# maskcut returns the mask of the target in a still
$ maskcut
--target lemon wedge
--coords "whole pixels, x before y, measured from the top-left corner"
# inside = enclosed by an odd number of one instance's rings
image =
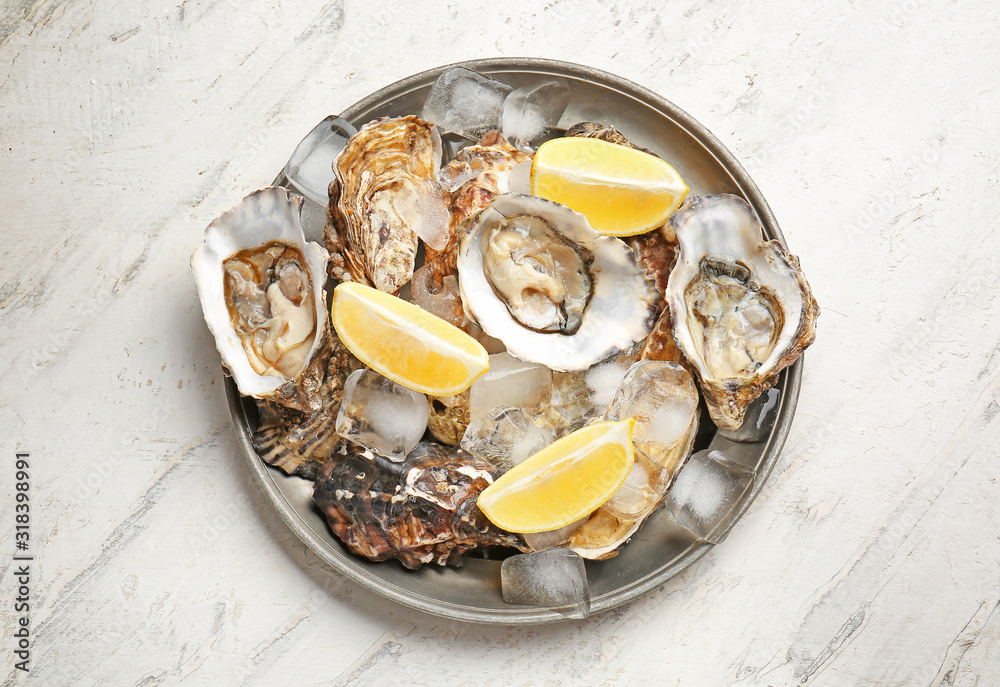
[[[334,289],[331,311],[332,324],[344,345],[365,364],[386,377],[408,388],[435,396],[446,396],[456,394],[466,389],[489,368],[488,354],[481,344],[457,327],[409,302],[371,287],[354,282],[343,282]]]
[[[634,420],[630,418],[619,422],[598,422],[575,431],[536,453],[500,477],[480,494],[478,505],[487,518],[500,528],[513,532],[530,533],[554,530],[565,526],[592,512],[607,500],[624,482],[633,464],[634,458],[631,437]]]
[[[565,137],[547,141],[537,149],[531,168],[531,193],[562,204],[585,215],[593,228],[602,234],[621,237],[643,233],[663,224],[680,205],[689,189],[674,168],[658,157],[635,149],[593,138]]]

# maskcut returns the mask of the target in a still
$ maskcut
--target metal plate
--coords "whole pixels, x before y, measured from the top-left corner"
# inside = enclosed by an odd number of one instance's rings
[[[274,507],[299,538],[337,571],[361,585],[396,602],[443,617],[477,622],[519,625],[566,620],[558,610],[508,605],[501,598],[499,561],[470,558],[460,570],[427,565],[417,571],[408,571],[396,562],[373,563],[351,554],[332,534],[319,510],[312,503],[312,483],[266,465],[253,450],[250,435],[258,420],[254,403],[240,396],[232,380],[227,378],[226,391],[237,435],[250,468]],[[731,193],[743,196],[756,210],[768,238],[784,240],[772,213],[752,180],[736,160],[708,130],[670,102],[625,79],[584,66],[542,59],[506,58],[459,63],[517,87],[553,76],[567,80],[573,96],[559,125],[568,126],[581,121],[597,121],[614,125],[635,143],[661,155],[673,165],[689,185],[692,194]],[[697,561],[714,545],[697,539],[661,509],[652,515],[615,559],[586,562],[591,599],[591,614],[609,610],[632,600],[662,584]],[[780,404],[769,436],[764,442],[735,444],[718,436],[702,435],[696,448],[715,447],[756,470],[755,483],[720,536],[724,537],[759,492],[775,464],[789,430],[799,390],[803,364],[801,359],[779,376]],[[431,83],[452,64],[406,78],[378,91],[345,110],[340,116],[358,126],[378,117],[420,113]]]

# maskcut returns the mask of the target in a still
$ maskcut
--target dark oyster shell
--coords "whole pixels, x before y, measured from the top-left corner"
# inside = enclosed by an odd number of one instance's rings
[[[315,484],[314,500],[323,512],[332,530],[352,552],[374,561],[396,558],[407,568],[415,569],[426,563],[442,565],[459,565],[463,556],[473,549],[491,546],[513,547],[524,552],[527,548],[521,536],[498,529],[483,516],[476,503],[478,496],[496,477],[496,468],[457,448],[422,442],[400,464],[349,443],[321,467]]]

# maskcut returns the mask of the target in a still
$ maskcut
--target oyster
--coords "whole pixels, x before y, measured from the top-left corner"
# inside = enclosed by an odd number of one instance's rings
[[[652,151],[633,144],[628,138],[618,131],[615,127],[595,122],[581,122],[567,129],[565,136],[570,137],[575,137],[594,138],[639,150],[651,154],[656,155]]]
[[[314,500],[323,512],[332,530],[353,552],[375,561],[397,558],[405,567],[415,569],[426,563],[458,565],[465,554],[472,549],[491,546],[513,547],[523,551],[528,550],[520,536],[498,529],[483,516],[476,505],[479,494],[496,477],[496,468],[456,448],[421,442],[400,464],[349,443],[323,465],[315,484]]]
[[[469,222],[461,243],[457,265],[463,305],[487,334],[502,340],[510,354],[525,361],[537,362],[557,371],[582,370],[645,337],[650,331],[658,294],[637,265],[631,250],[619,239],[602,236],[589,226],[585,217],[560,204],[530,196],[507,194],[499,196]]]
[[[657,360],[681,363],[685,361],[684,357],[677,345],[672,332],[672,323],[669,310],[665,310],[658,319],[649,335],[645,340],[638,356],[640,360]]]
[[[762,241],[762,227],[752,208],[741,198],[727,193],[688,199],[670,220],[680,245],[680,255],[669,277],[667,296],[677,345],[696,370],[711,417],[718,427],[730,430],[740,428],[748,404],[777,381],[778,373],[797,359],[804,349],[813,342],[819,309],[795,256],[789,254],[777,240]]]
[[[347,143],[334,162],[335,179],[329,187],[330,200],[324,238],[331,255],[331,276],[339,281],[351,279],[390,293],[396,293],[412,276],[419,237],[440,250],[447,243],[449,218],[447,193],[437,180],[442,152],[440,137],[434,124],[412,116],[380,118],[366,124]]]
[[[676,261],[677,254],[676,241],[668,239],[662,226],[646,233],[624,238],[625,243],[632,249],[638,265],[645,273],[654,286],[657,294],[656,317],[660,316],[666,308],[666,299],[665,295],[671,269]]]
[[[328,344],[329,331],[324,286],[328,254],[320,245],[306,241],[299,221],[302,199],[279,187],[269,187],[248,195],[237,207],[213,221],[206,230],[204,242],[192,253],[191,262],[206,322],[214,336],[223,361],[243,395],[268,400],[303,411],[317,410],[322,406],[319,390],[325,369],[317,354]]]

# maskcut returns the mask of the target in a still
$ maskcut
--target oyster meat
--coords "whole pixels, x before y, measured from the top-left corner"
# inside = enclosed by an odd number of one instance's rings
[[[494,198],[487,207],[471,219],[462,239],[457,265],[463,305],[486,333],[502,341],[511,355],[523,360],[543,364],[556,371],[582,370],[643,338],[650,332],[657,299],[656,291],[636,263],[632,251],[619,239],[603,236],[591,228],[584,216],[562,205],[532,196],[505,194]]]
[[[449,197],[436,178],[441,166],[442,145],[437,129],[433,124],[411,115],[397,118],[380,118],[366,124],[350,139],[333,163],[335,178],[329,189],[330,199],[324,238],[331,255],[330,276],[339,281],[351,279],[390,293],[396,293],[412,276],[419,237],[434,248],[441,249],[448,243]]]
[[[711,417],[718,427],[729,430],[740,428],[748,404],[777,381],[778,373],[793,362],[813,342],[819,309],[795,256],[788,254],[778,240],[763,241],[760,221],[746,201],[734,195],[720,194],[688,199],[670,220],[679,242],[680,253],[669,279],[667,295],[677,345],[696,370]]]
[[[328,344],[329,330],[324,291],[328,254],[320,245],[306,241],[299,221],[302,199],[279,187],[270,187],[248,195],[238,206],[212,222],[206,230],[204,242],[193,251],[191,262],[206,322],[212,332],[223,361],[243,395],[266,400],[303,411],[318,410],[322,404],[318,391],[325,371],[318,354]]]
[[[491,546],[513,547],[524,552],[527,548],[520,536],[498,529],[484,517],[477,507],[478,496],[494,479],[497,469],[457,448],[421,442],[400,464],[350,443],[324,464],[315,483],[314,500],[323,512],[332,530],[352,552],[375,561],[397,558],[405,567],[415,569],[426,563],[458,565],[465,554],[473,549]]]

